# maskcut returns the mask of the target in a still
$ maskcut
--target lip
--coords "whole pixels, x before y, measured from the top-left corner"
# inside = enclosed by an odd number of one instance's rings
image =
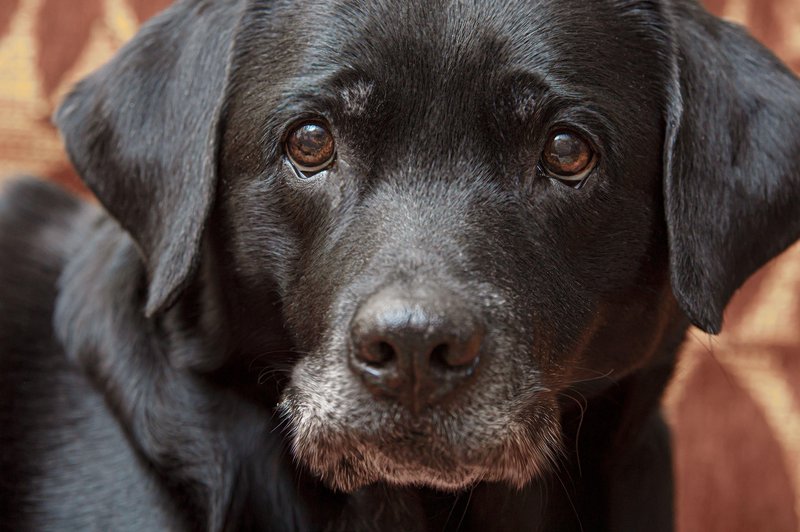
[[[539,414],[524,415],[520,412],[518,422],[511,419],[500,428],[492,421],[480,416],[473,419],[475,426],[471,426],[468,414],[451,417],[452,424],[435,416],[414,417],[406,412],[393,416],[393,412],[383,412],[378,423],[372,418],[372,430],[360,430],[356,427],[348,427],[326,418],[288,398],[279,404],[280,415],[288,416],[292,451],[296,460],[327,485],[336,491],[351,492],[371,483],[382,482],[402,486],[416,486],[447,490],[465,489],[479,481],[498,481],[521,487],[550,466],[560,443],[560,425],[551,409],[534,407]]]
[[[343,449],[324,457],[317,455],[308,460],[300,456],[301,462],[333,489],[349,492],[371,483],[382,482],[402,486],[415,486],[446,490],[457,490],[464,489],[481,481],[498,481],[521,487],[544,471],[550,461],[544,448],[539,446],[537,450],[516,450],[516,460],[508,461],[508,449],[504,447],[488,447],[472,451],[470,456],[455,457],[446,451],[424,452],[426,446],[410,443],[399,449],[370,444],[366,445],[362,443],[357,449]]]

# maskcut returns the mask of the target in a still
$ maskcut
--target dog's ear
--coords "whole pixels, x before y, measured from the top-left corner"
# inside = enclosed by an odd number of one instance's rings
[[[717,334],[721,328],[723,311],[735,290],[756,270],[800,237],[800,81],[771,53],[749,36],[743,29],[713,17],[691,1],[679,0],[673,3],[674,76],[667,116],[664,180],[665,212],[669,239],[672,288],[679,303],[692,322],[707,332]]]
[[[171,304],[190,280],[197,266],[200,243],[207,216],[212,206],[216,179],[216,159],[220,119],[225,98],[234,38],[244,1],[181,0],[150,22],[105,66],[78,84],[56,113],[55,120],[64,137],[69,156],[82,178],[111,215],[132,235],[146,266],[149,284],[145,312],[150,316]]]

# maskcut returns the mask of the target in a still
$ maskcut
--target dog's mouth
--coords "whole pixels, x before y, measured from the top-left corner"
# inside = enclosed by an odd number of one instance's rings
[[[351,296],[331,317],[331,327],[293,368],[278,409],[288,433],[293,456],[301,465],[336,490],[350,492],[376,482],[449,490],[463,489],[481,481],[502,482],[521,487],[548,468],[560,446],[560,413],[558,403],[548,385],[545,369],[536,364],[531,345],[500,309],[498,297],[477,298],[476,294],[497,294],[490,288],[452,290],[443,284],[386,284],[366,295],[354,309]]]
[[[444,490],[455,490],[467,488],[481,481],[504,482],[520,488],[550,467],[560,446],[560,426],[555,404],[549,401],[539,401],[517,413],[500,413],[496,405],[490,405],[482,412],[478,409],[465,409],[461,412],[432,411],[423,416],[412,416],[400,406],[381,411],[371,404],[371,412],[343,409],[334,414],[314,398],[289,392],[278,408],[290,428],[292,452],[296,460],[334,490],[352,492],[366,485],[381,482],[403,486],[429,487]]]

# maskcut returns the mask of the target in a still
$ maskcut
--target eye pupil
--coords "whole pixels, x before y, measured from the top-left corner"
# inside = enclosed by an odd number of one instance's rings
[[[576,134],[568,132],[560,132],[551,136],[545,148],[543,157],[546,169],[557,177],[569,178],[580,175],[590,168],[593,162],[593,153],[588,143]]]
[[[335,143],[332,135],[326,127],[316,122],[307,122],[296,127],[286,139],[286,153],[293,164],[300,170],[306,172],[314,172],[322,170],[332,163],[335,153]]]

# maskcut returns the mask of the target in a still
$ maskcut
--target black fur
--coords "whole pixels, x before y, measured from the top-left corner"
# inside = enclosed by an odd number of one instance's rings
[[[0,527],[11,530],[557,530],[669,531],[673,529],[670,441],[658,407],[688,323],[718,333],[727,299],[751,273],[800,236],[800,81],[743,31],[711,16],[690,0],[542,0],[491,2],[182,0],[148,24],[110,63],[78,85],[56,115],[72,161],[103,207],[76,199],[52,185],[25,180],[4,191],[0,207]],[[478,374],[451,399],[415,414],[385,397],[374,397],[349,368],[351,320],[364,301],[386,285],[409,295],[456,297],[485,328]],[[548,132],[566,127],[583,132],[598,153],[598,167],[578,189],[551,179],[537,168]],[[281,151],[287,127],[307,116],[326,119],[337,138],[338,156],[331,169],[306,179],[293,170]]]

